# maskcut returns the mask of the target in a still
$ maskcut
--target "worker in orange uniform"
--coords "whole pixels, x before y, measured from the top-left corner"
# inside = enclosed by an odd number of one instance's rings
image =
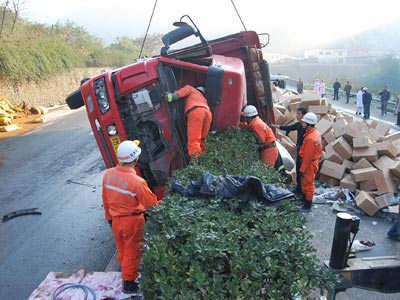
[[[197,157],[202,153],[206,153],[206,149],[205,140],[208,134],[211,125],[212,115],[207,100],[204,95],[206,90],[201,86],[195,88],[189,85],[187,85],[180,89],[179,89],[173,93],[166,93],[166,101],[171,102],[180,98],[186,98],[184,111],[187,118],[188,153],[190,157]]]
[[[111,225],[118,252],[117,260],[121,266],[123,285],[123,292],[130,294],[139,292],[138,281],[139,274],[138,269],[142,252],[143,234],[143,230],[145,222],[144,215],[144,211],[160,202],[154,194],[150,190],[145,180],[137,175],[134,168],[137,164],[142,149],[138,146],[140,141],[124,141],[118,147],[117,152],[118,160],[120,164],[113,168],[106,170],[102,183],[102,197],[105,213],[105,218]]]
[[[242,116],[245,122],[242,123],[242,127],[247,127],[251,129],[256,135],[261,145],[260,148],[260,158],[263,162],[268,164],[274,167],[277,171],[284,172],[284,168],[282,160],[279,154],[278,148],[276,144],[276,138],[271,128],[258,116],[258,112],[255,106],[249,105],[244,108]]]
[[[321,135],[315,127],[317,123],[317,116],[313,113],[310,112],[305,114],[301,120],[301,124],[306,131],[304,135],[303,143],[299,151],[299,154],[302,160],[300,171],[301,188],[303,195],[303,205],[300,209],[301,211],[306,212],[311,211],[312,202],[315,188],[314,181],[318,170],[319,160],[322,154]]]

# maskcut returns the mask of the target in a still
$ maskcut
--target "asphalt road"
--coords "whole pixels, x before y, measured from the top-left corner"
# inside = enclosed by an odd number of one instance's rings
[[[400,242],[393,241],[387,237],[387,232],[393,223],[390,219],[391,216],[377,215],[373,217],[366,215],[360,211],[348,211],[349,214],[360,217],[360,225],[359,230],[355,238],[359,240],[372,241],[377,244],[373,249],[358,253],[355,257],[378,257],[385,256],[400,255]],[[312,212],[306,215],[307,221],[306,225],[313,237],[313,244],[321,261],[321,265],[324,265],[324,261],[329,261],[331,250],[337,212],[331,209],[331,205],[321,204],[315,204]],[[336,295],[336,300],[396,300],[400,299],[400,293],[385,294],[380,292],[356,288],[351,288]],[[371,118],[389,125],[393,131],[398,131],[399,127],[395,125],[398,116],[391,112],[384,116],[380,116],[380,106],[374,105],[371,109]],[[328,101],[336,109],[353,115],[355,120],[362,120],[361,116],[355,116],[356,107],[354,97],[347,103],[343,98],[333,102],[328,94]],[[339,189],[319,187],[316,193],[322,193]],[[315,299],[319,299],[316,292]]]
[[[42,215],[21,216],[0,224],[0,299],[27,299],[31,293],[50,271],[67,272],[75,272],[81,268],[87,271],[104,271],[112,258],[115,251],[112,235],[107,223],[103,219],[103,210],[101,206],[101,178],[105,168],[90,128],[85,111],[81,109],[73,112],[64,107],[45,116],[46,123],[33,131],[14,138],[0,139],[0,180],[1,184],[0,203],[0,217],[7,213],[20,209],[38,207]],[[329,205],[316,204],[311,213],[306,215],[307,221],[305,225],[312,235],[315,248],[322,265],[324,260],[329,260],[336,216]],[[362,218],[356,239],[375,241],[376,247],[362,255],[369,256],[400,255],[400,243],[387,238],[386,233],[392,223],[381,217],[369,217],[357,212],[349,212]],[[400,293],[386,294],[353,288],[337,294],[336,300],[400,300]],[[355,103],[345,104],[342,100],[334,103],[335,108],[352,113],[355,108]],[[383,121],[392,124],[395,117],[392,113]],[[379,112],[372,110],[372,116],[379,119]],[[393,130],[399,129],[393,124]]]
[[[20,300],[27,299],[34,290],[50,271],[65,272],[76,272],[82,268],[87,271],[103,271],[114,253],[114,243],[108,223],[104,221],[101,203],[101,178],[105,168],[88,122],[85,110],[71,111],[65,106],[45,115],[46,122],[31,132],[12,138],[0,139],[0,181],[1,185],[0,200],[0,217],[12,211],[36,207],[43,214],[16,217],[0,224],[0,299]]]

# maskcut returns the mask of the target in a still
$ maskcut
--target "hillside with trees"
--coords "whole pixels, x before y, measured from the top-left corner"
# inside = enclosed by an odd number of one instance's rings
[[[84,28],[70,22],[63,24],[58,23],[50,26],[31,23],[19,17],[19,0],[5,2],[7,6],[0,6],[1,23],[0,28],[0,80],[13,81],[13,85],[26,81],[38,82],[48,78],[55,74],[75,68],[90,67],[102,67],[115,68],[132,63],[140,56],[151,56],[155,49],[161,49],[161,34],[148,35],[142,51],[143,37],[134,39],[127,37],[119,37],[108,46],[104,46],[104,41],[97,37],[88,33]]]
[[[0,5],[0,96],[6,98],[15,104],[26,101],[32,104],[51,106],[65,103],[65,97],[78,88],[82,78],[96,75],[104,68],[117,68],[134,62],[140,57],[151,56],[157,53],[161,47],[161,34],[152,34],[147,36],[143,46],[143,36],[135,39],[124,36],[116,38],[110,45],[106,46],[103,40],[89,33],[86,29],[71,22],[48,25],[32,23],[20,17],[20,13],[22,9],[21,0],[11,0]]]

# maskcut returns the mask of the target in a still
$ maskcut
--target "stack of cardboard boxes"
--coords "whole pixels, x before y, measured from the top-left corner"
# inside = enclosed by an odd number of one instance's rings
[[[356,194],[355,202],[357,206],[371,217],[381,209],[388,207],[393,212],[399,211],[396,197],[400,176],[400,132],[392,132],[389,125],[375,120],[365,120],[347,113],[337,111],[323,97],[322,99],[316,94],[309,92],[299,95],[283,95],[275,88],[274,93],[276,106],[274,107],[276,124],[289,124],[295,121],[296,109],[300,106],[306,107],[308,111],[316,114],[319,119],[316,127],[321,134],[324,148],[323,156],[320,161],[320,168],[318,177],[319,181],[330,185],[348,189]],[[292,156],[296,158],[296,132],[292,132],[287,135],[284,131],[277,130],[277,136]]]

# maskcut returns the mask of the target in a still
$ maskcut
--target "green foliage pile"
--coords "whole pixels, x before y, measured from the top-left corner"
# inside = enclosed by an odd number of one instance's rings
[[[311,243],[311,238],[304,228],[305,219],[290,202],[283,203],[280,207],[272,207],[257,203],[247,206],[238,199],[229,199],[197,197],[186,197],[169,192],[161,205],[152,209],[146,224],[146,248],[142,262],[142,279],[140,285],[146,299],[180,299],[184,300],[197,299],[281,299],[289,300],[300,294],[305,297],[319,286],[324,286],[333,282],[333,275],[328,272],[326,268],[320,266]],[[252,175],[261,178],[266,183],[280,183],[279,174],[262,163],[257,158],[254,135],[246,131],[229,130],[225,132],[209,136],[207,142],[208,154],[191,163],[187,168],[177,171],[174,178],[186,182],[200,178],[204,171],[209,171],[215,175],[224,174]]]
[[[132,39],[127,37],[118,38],[109,46],[105,46],[102,40],[88,33],[85,29],[70,22],[63,24],[58,23],[50,26],[39,24],[33,24],[22,19],[15,17],[15,13],[0,5],[0,16],[3,20],[0,24],[0,79],[8,81],[16,85],[22,82],[31,81],[38,82],[48,78],[55,74],[77,67],[94,67],[117,68],[134,62],[139,56],[143,38]],[[143,56],[149,56],[161,48],[161,33],[147,36],[146,45],[141,54]]]

